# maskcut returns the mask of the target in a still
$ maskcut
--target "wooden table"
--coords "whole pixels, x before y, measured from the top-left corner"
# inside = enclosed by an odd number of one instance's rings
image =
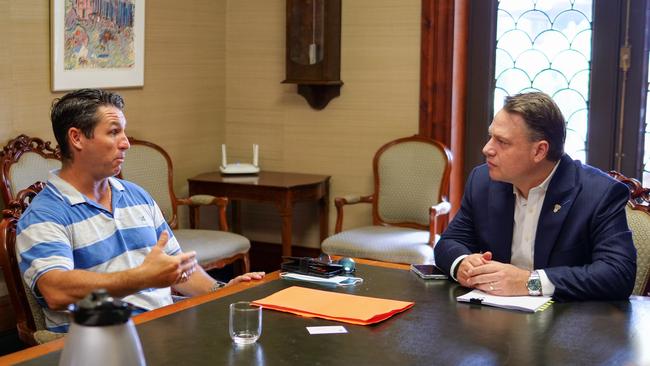
[[[359,264],[356,274],[365,279],[362,284],[351,287],[325,287],[314,284],[277,280],[277,273],[270,274],[262,283],[240,284],[215,293],[192,299],[134,317],[147,362],[151,365],[318,365],[458,365],[462,364],[501,365],[650,365],[650,298],[634,297],[629,301],[598,301],[555,303],[543,312],[527,313],[456,302],[456,297],[468,291],[455,283],[444,280],[424,281],[401,266],[378,267]],[[342,323],[316,318],[306,318],[282,312],[264,310],[262,335],[256,344],[242,347],[234,346],[228,335],[228,303],[255,300],[295,285],[337,292],[416,302],[412,308],[375,325],[365,326]],[[57,365],[63,341],[56,341],[0,358],[0,364],[23,362],[27,365]],[[343,325],[349,333],[309,336],[305,326]]]
[[[291,256],[293,208],[295,203],[306,201],[317,201],[319,209],[320,235],[321,242],[328,236],[329,208],[329,184],[330,176],[281,172],[262,171],[257,175],[223,175],[219,172],[207,172],[188,179],[190,195],[203,194],[228,197],[232,201],[233,227],[234,232],[241,233],[239,201],[243,200],[259,202],[268,202],[276,205],[282,220],[282,230],[281,235],[283,256]]]

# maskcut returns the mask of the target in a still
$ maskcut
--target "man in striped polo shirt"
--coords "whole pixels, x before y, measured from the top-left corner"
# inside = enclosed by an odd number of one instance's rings
[[[68,315],[62,311],[70,304],[79,300],[96,288],[105,288],[112,296],[119,297],[143,310],[150,310],[172,303],[171,288],[185,295],[191,296],[214,291],[224,285],[208,276],[196,263],[196,252],[183,253],[158,207],[149,194],[137,185],[114,177],[119,172],[130,144],[125,133],[126,120],[122,111],[124,104],[123,99],[115,93],[93,89],[84,89],[69,93],[53,103],[51,114],[53,130],[62,154],[62,169],[50,173],[46,188],[35,198],[20,219],[17,230],[17,244],[21,271],[26,282],[44,309],[48,330],[65,333],[68,327]],[[264,272],[252,272],[235,278],[226,285],[263,278]]]

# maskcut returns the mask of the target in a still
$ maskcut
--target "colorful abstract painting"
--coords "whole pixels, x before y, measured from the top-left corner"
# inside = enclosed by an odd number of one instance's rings
[[[53,90],[66,90],[84,87],[130,87],[143,85],[144,39],[144,0],[53,0],[51,4],[52,8],[52,28]]]
[[[135,5],[133,0],[65,0],[65,46],[64,66],[65,70],[84,69],[128,68],[133,67],[135,59],[133,29]]]

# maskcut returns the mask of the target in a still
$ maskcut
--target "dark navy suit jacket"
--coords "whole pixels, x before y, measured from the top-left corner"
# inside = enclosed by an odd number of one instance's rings
[[[549,279],[555,286],[554,298],[559,301],[597,299],[627,299],[633,290],[636,272],[636,253],[625,215],[625,206],[629,196],[629,188],[599,170],[572,160],[565,153],[550,183],[542,207],[536,233],[534,253],[534,269],[544,269]],[[473,170],[467,181],[460,209],[434,248],[436,264],[448,273],[453,261],[461,255],[489,251],[493,252],[493,260],[509,264],[511,257],[515,200],[512,184],[490,180],[487,165],[481,165]]]

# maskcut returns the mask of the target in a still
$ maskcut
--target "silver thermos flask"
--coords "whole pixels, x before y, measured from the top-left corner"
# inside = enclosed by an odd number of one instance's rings
[[[140,341],[134,325],[130,318],[131,312],[130,305],[118,299],[112,298],[104,288],[93,292],[76,304],[70,306],[72,322],[65,340],[65,345],[59,362],[59,366],[86,365],[121,365],[146,365]]]

